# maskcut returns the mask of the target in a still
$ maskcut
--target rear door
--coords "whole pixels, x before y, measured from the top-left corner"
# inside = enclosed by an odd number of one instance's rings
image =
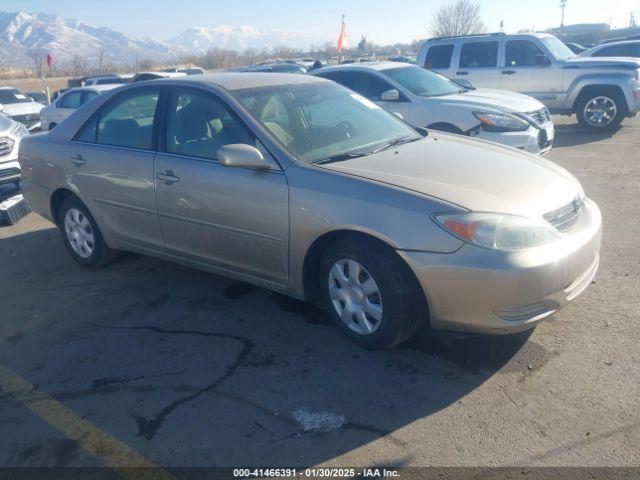
[[[160,88],[151,86],[128,90],[116,96],[100,108],[66,147],[67,170],[81,197],[95,216],[125,244],[155,250],[163,250],[163,241],[156,209],[154,182],[154,129],[157,124],[156,117]]]
[[[453,72],[453,79],[465,79],[472,83],[474,87],[485,88],[500,88],[500,72],[498,68],[498,63],[500,47],[500,42],[497,40],[469,40],[461,43],[457,65]]]
[[[225,144],[250,144],[262,150],[266,158],[270,156],[234,112],[212,92],[188,87],[171,87],[166,104],[166,125],[163,129],[161,151],[156,158],[155,167],[157,206],[167,252],[179,257],[282,284],[287,282],[289,220],[288,209],[288,187],[285,175],[274,160],[272,170],[259,170],[221,166],[217,160],[218,149]]]

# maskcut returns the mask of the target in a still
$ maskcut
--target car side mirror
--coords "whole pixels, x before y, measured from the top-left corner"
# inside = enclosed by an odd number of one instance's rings
[[[386,91],[385,91],[380,95],[380,99],[383,101],[399,101],[400,99],[400,94],[398,90],[396,89],[390,89]]]
[[[542,67],[548,66],[552,64],[551,63],[549,59],[548,59],[546,55],[537,55],[535,56],[534,57],[534,62],[535,66]]]
[[[218,150],[218,160],[219,164],[228,167],[234,167],[260,169],[270,169],[271,165],[264,157],[262,153],[256,148],[250,145],[244,144],[230,144],[222,146]]]

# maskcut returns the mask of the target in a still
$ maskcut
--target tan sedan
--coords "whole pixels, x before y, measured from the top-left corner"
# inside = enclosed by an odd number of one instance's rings
[[[329,81],[309,76],[262,73],[228,73],[202,77],[145,82],[108,92],[76,111],[52,132],[25,139],[20,150],[25,194],[34,210],[58,225],[70,255],[84,267],[96,268],[107,264],[120,249],[148,254],[246,281],[303,299],[320,301],[347,335],[366,348],[389,348],[408,338],[424,323],[434,329],[494,333],[515,332],[531,328],[580,294],[588,286],[597,270],[601,235],[601,213],[572,175],[549,161],[491,143],[437,132],[417,131],[363,97]]]

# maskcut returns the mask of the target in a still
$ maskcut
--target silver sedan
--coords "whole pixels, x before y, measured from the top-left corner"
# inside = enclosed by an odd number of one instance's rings
[[[330,81],[301,75],[246,73],[227,73],[190,79],[171,79],[137,84],[107,93],[82,107],[50,133],[24,139],[20,151],[24,190],[33,210],[58,224],[70,255],[83,267],[103,267],[124,250],[156,256],[263,286],[302,299],[320,301],[347,336],[366,348],[390,348],[411,336],[422,324],[438,330],[509,334],[531,328],[579,295],[589,285],[597,270],[601,235],[601,214],[573,176],[550,161],[484,141],[424,130],[418,132],[365,98]]]

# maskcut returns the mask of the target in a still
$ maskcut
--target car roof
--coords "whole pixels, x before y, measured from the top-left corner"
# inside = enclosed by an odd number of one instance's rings
[[[640,40],[626,40],[624,41],[620,41],[603,44],[597,46],[592,48],[591,50],[601,49],[610,47],[615,46],[631,44],[639,44]]]
[[[91,85],[71,88],[66,90],[65,92],[80,91],[94,91],[100,93],[114,89],[122,86],[122,84],[98,84],[96,85]]]
[[[353,69],[364,70],[368,70],[381,71],[396,68],[420,68],[413,64],[409,64],[400,62],[386,61],[379,61],[377,62],[368,62],[344,64],[326,67],[310,72],[312,74],[319,74],[325,71],[338,71],[344,69],[355,70]]]
[[[200,84],[213,84],[230,91],[273,86],[284,85],[310,84],[320,82],[326,82],[326,80],[308,75],[283,73],[261,72],[226,72],[176,78],[150,80],[149,83],[169,83],[173,84],[180,83],[187,85]]]
[[[525,38],[529,37],[542,38],[554,37],[554,35],[547,33],[533,32],[509,34],[501,32],[494,33],[478,34],[455,36],[450,36],[434,37],[426,40],[425,43],[446,42],[474,39],[472,40],[485,38],[489,39],[500,38],[518,38],[516,37]]]

